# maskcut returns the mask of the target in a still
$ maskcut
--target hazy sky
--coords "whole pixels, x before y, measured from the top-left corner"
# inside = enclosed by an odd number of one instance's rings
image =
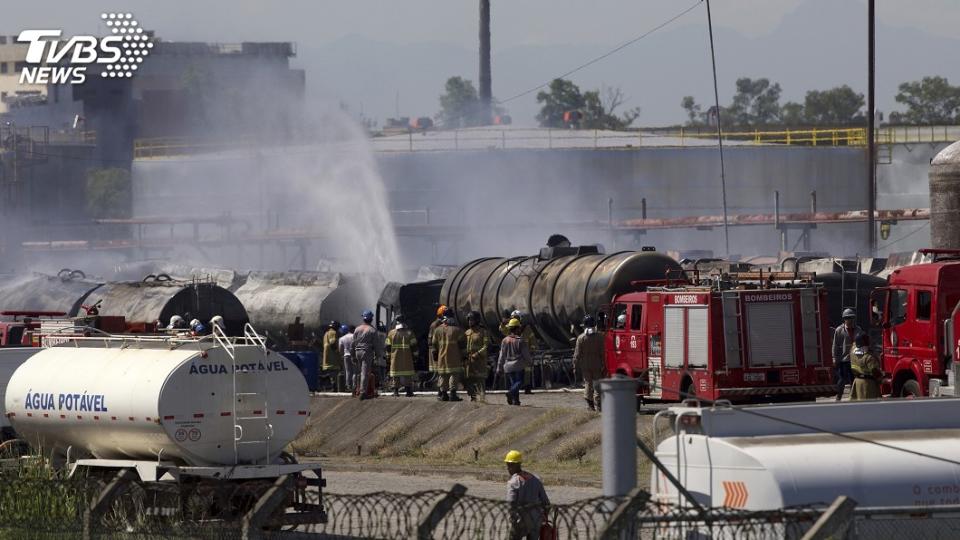
[[[246,40],[293,40],[306,43],[330,41],[352,34],[401,43],[440,41],[471,47],[476,45],[477,0],[298,0],[271,2],[256,0],[155,1],[151,0],[104,1],[47,0],[36,2],[11,2],[4,6],[0,32],[9,33],[37,25],[61,26],[72,32],[102,30],[94,13],[105,10],[131,10],[142,22],[167,39],[232,42]],[[696,0],[492,0],[492,16],[495,27],[494,49],[533,44],[564,44],[577,43],[610,44],[626,40],[644,29],[674,15]],[[960,3],[956,0],[877,0],[878,17],[885,25],[915,28],[934,35],[955,38],[960,20]],[[804,0],[712,0],[715,24],[754,37],[769,33]],[[679,26],[703,23],[699,10],[674,24]]]
[[[4,4],[0,33],[14,34],[25,28],[63,28],[69,33],[104,33],[97,14],[102,11],[131,11],[146,28],[168,40],[226,42],[255,41],[295,41],[300,51],[293,65],[307,69],[308,92],[349,103],[353,109],[362,108],[379,121],[393,112],[396,92],[403,93],[403,115],[433,115],[444,78],[454,74],[476,79],[477,0],[300,0],[271,2],[247,0],[162,1],[136,0],[122,2],[47,0],[35,2],[11,2]],[[866,0],[712,0],[717,33],[749,40],[738,49],[723,48],[731,42],[718,42],[721,66],[721,99],[726,102],[735,76],[768,76],[784,84],[784,99],[801,99],[804,91],[843,83],[865,91],[862,57],[865,53]],[[494,95],[502,99],[537,84],[647,30],[694,4],[697,0],[492,0]],[[644,113],[640,122],[658,124],[683,120],[678,96],[694,93],[701,103],[709,99],[709,80],[690,81],[671,76],[671,69],[683,66],[698,73],[706,69],[705,12],[702,5],[657,34],[689,35],[651,58],[652,39],[629,48],[573,78],[580,86],[620,85]],[[938,38],[960,38],[960,0],[877,0],[879,24],[906,36],[920,36],[938,50],[909,51],[927,61],[921,68],[904,54],[890,74],[890,65],[879,62],[881,107],[890,111],[897,82],[930,74],[931,57],[943,54],[943,76],[959,76],[953,54]],[[782,30],[794,12],[804,6],[817,6],[813,20],[841,12],[845,19],[826,32],[810,24],[809,10],[801,26],[803,34],[781,39],[772,33]],[[530,123],[536,107],[532,96],[511,105],[511,114]],[[798,65],[779,66],[769,57],[787,52],[793,47]],[[827,42],[838,58],[805,44],[806,40]],[[895,47],[888,34],[877,36],[882,46]],[[513,54],[531,47],[541,49],[534,55]],[[652,82],[629,70],[660,77]],[[370,69],[348,65],[353,57]],[[829,69],[816,63],[844,62]],[[764,54],[771,42],[781,49]]]

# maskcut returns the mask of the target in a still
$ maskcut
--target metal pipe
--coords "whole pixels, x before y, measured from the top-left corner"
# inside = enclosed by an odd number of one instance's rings
[[[481,106],[482,124],[486,125],[491,123],[492,115],[492,84],[491,63],[490,0],[480,0],[479,5],[479,95]]]
[[[602,405],[602,438],[603,494],[607,497],[624,496],[637,486],[636,399],[637,380],[618,374],[608,379],[600,380]]]

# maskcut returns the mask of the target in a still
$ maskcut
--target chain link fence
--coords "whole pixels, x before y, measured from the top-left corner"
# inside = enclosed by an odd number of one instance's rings
[[[622,538],[655,539],[743,539],[752,540],[818,538],[868,539],[901,538],[960,538],[960,505],[916,508],[857,508],[835,518],[831,535],[818,535],[829,512],[825,504],[765,511],[750,511],[725,508],[698,509],[654,502],[646,491],[636,490],[627,497],[600,497],[546,507],[516,507],[502,501],[469,496],[463,486],[408,494],[381,492],[358,495],[322,494],[315,490],[302,490],[291,484],[280,487],[278,503],[258,518],[254,517],[277,484],[273,481],[155,482],[123,481],[117,496],[99,511],[92,512],[113,480],[96,478],[56,479],[0,476],[0,538],[254,538],[313,537],[399,539],[510,539],[532,532],[534,537],[566,539]],[[322,504],[326,519],[298,512],[300,504]],[[545,515],[551,529],[540,531],[541,517]]]

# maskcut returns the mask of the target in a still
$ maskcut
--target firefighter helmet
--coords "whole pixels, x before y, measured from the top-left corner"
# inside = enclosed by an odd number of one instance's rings
[[[516,450],[510,450],[506,455],[504,459],[504,463],[518,464],[522,463],[522,453]]]
[[[626,314],[624,313],[620,314],[617,318],[617,325],[620,326],[625,326],[626,322]]]
[[[842,313],[842,319],[855,319],[856,317],[856,313],[853,309],[849,308],[846,308]]]
[[[440,305],[438,308],[436,313],[438,318],[443,317],[447,311],[447,307],[444,305]]]
[[[366,310],[362,312],[362,319],[366,322],[368,323],[372,321],[374,317],[373,313],[369,310]]]
[[[596,326],[596,322],[594,317],[591,315],[586,315],[583,320],[583,326],[587,328],[591,328]]]
[[[511,318],[508,322],[507,324],[507,328],[512,329],[521,327],[521,323],[519,319],[515,318]]]

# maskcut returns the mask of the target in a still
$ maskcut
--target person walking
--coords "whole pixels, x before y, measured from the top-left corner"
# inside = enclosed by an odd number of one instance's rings
[[[501,343],[495,374],[496,378],[502,371],[506,376],[509,384],[506,396],[508,404],[520,406],[520,390],[523,384],[524,370],[531,362],[529,345],[521,336],[521,322],[514,318],[507,323],[508,334]]]
[[[371,325],[374,317],[372,311],[366,310],[362,313],[363,323],[356,328],[353,334],[352,354],[359,367],[359,384],[357,391],[360,400],[376,397],[375,386],[370,384],[377,358],[383,354],[383,346],[384,342],[376,328]]]
[[[337,391],[338,387],[339,375],[343,368],[343,364],[339,349],[339,337],[338,333],[339,325],[338,321],[330,321],[322,338],[322,363],[321,368],[326,376],[332,378],[333,391]]]
[[[516,450],[511,450],[506,455],[504,459],[510,477],[507,483],[506,501],[510,504],[511,530],[511,539],[518,539],[537,540],[540,535],[540,529],[550,505],[550,501],[546,493],[542,482],[538,477],[522,468],[522,453]]]
[[[347,392],[353,392],[357,385],[358,368],[352,353],[353,333],[354,327],[343,323],[340,327],[340,332],[341,336],[338,342],[338,349],[341,355],[343,361],[345,377],[345,386]]]
[[[487,357],[487,352],[489,341],[488,331],[480,325],[480,314],[476,312],[470,312],[467,317],[468,328],[465,333],[466,337],[466,360],[464,385],[471,401],[478,401],[485,402],[485,385],[488,372]]]
[[[845,386],[852,383],[852,375],[849,355],[854,344],[855,337],[863,331],[856,325],[856,312],[850,308],[845,308],[842,314],[843,324],[837,327],[834,332],[832,347],[832,355],[834,363],[837,393],[836,401],[841,401]]]
[[[458,382],[463,373],[463,361],[466,349],[466,336],[463,330],[459,327],[455,318],[448,310],[443,322],[433,333],[433,346],[437,353],[437,370],[439,381],[440,394],[438,398],[441,401],[463,401],[457,395]]]
[[[588,315],[583,318],[584,332],[578,336],[575,345],[573,361],[575,369],[580,370],[584,381],[584,398],[587,403],[589,410],[600,410],[601,406],[599,386],[599,380],[605,376],[606,372],[604,341],[603,334],[597,331],[595,317]]]
[[[852,375],[853,374],[855,378],[851,387],[850,400],[877,399],[881,397],[880,386],[880,380],[884,374],[876,357],[872,355],[869,349],[869,337],[867,333],[861,332],[855,337],[855,344],[850,353]]]
[[[412,378],[415,374],[414,359],[417,353],[417,341],[413,332],[406,327],[403,317],[399,315],[395,321],[395,327],[387,334],[385,342],[387,351],[390,356],[390,368],[389,375],[394,381],[393,395],[398,397],[401,384],[405,387],[407,397],[414,397]]]

